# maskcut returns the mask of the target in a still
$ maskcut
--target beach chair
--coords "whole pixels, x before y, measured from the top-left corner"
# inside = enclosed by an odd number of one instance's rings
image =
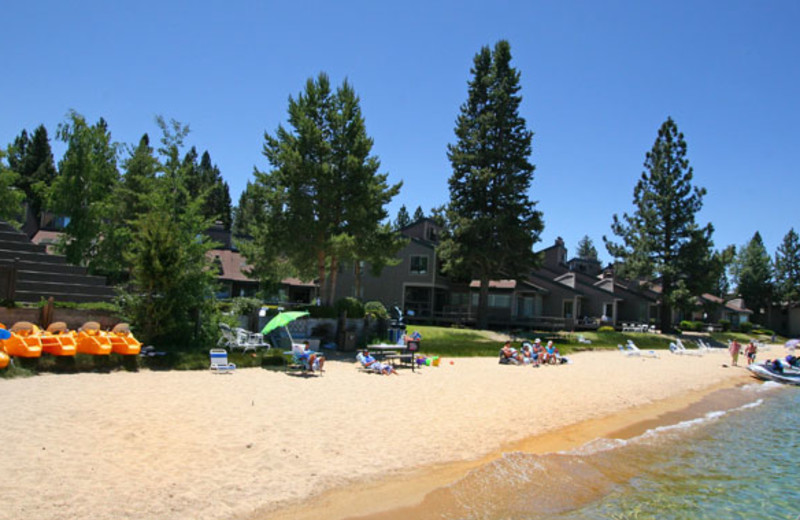
[[[261,334],[248,331],[242,328],[232,328],[224,323],[219,323],[221,336],[217,344],[218,347],[232,349],[241,348],[244,353],[250,350],[255,351],[257,348],[264,347],[268,349],[271,345],[267,342]]]
[[[676,339],[674,343],[670,343],[669,346],[670,351],[672,351],[672,347],[675,346],[674,354],[684,354],[688,356],[701,356],[706,353],[701,350],[689,349],[685,347],[680,339]]]
[[[593,342],[582,335],[579,335],[577,339],[578,343],[585,344],[590,344]]]
[[[209,351],[210,359],[210,370],[216,373],[231,373],[236,369],[236,365],[228,362],[227,352],[225,349],[217,348],[213,348]]]
[[[625,346],[619,345],[618,346],[626,355],[639,356],[657,358],[660,356],[654,350],[642,351],[634,344],[632,340],[628,340]]]
[[[376,362],[368,366],[366,366],[365,356],[364,356],[363,352],[359,352],[356,356],[358,363],[359,370],[370,373],[381,374],[390,374],[396,369],[391,365],[385,364],[378,362]]]
[[[313,363],[309,363],[309,357],[305,350],[305,344],[292,343],[292,351],[284,351],[283,353],[285,357],[290,359],[285,366],[285,371],[293,370],[305,373],[316,374],[318,371],[321,376],[322,371],[319,365],[319,358],[323,357],[320,353],[312,352],[318,356]]]

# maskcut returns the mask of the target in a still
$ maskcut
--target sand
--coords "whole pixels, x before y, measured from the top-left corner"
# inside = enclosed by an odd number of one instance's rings
[[[323,503],[321,496],[331,489],[340,497],[321,517],[336,518],[377,512],[341,498],[375,481],[401,483],[412,475],[436,474],[443,481],[485,456],[550,431],[558,441],[564,428],[628,411],[632,421],[641,419],[642,411],[664,402],[675,408],[710,389],[751,381],[745,369],[722,366],[730,361],[726,353],[714,352],[702,357],[673,355],[663,351],[659,359],[626,357],[617,352],[586,352],[571,356],[573,364],[538,368],[499,365],[494,358],[445,359],[440,367],[425,367],[415,373],[404,369],[399,377],[361,373],[353,363],[330,361],[323,377],[302,377],[261,368],[241,369],[225,376],[207,372],[147,371],[104,374],[47,375],[0,381],[2,457],[0,472],[0,519],[259,519],[287,517],[286,508]],[[417,484],[414,493],[405,492],[395,503],[380,502],[382,508],[421,499],[426,486]],[[573,433],[564,433],[564,442],[581,438]]]

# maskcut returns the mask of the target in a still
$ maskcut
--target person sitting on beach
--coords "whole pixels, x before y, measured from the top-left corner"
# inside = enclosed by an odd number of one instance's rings
[[[384,375],[399,375],[392,365],[378,362],[374,357],[370,355],[369,351],[366,349],[356,357],[363,367]]]
[[[766,368],[771,371],[778,374],[783,374],[783,366],[779,359],[773,360],[767,360],[765,363]]]
[[[529,364],[533,366],[538,366],[538,354],[534,354],[530,343],[526,342],[522,346],[520,356],[523,364]]]
[[[504,364],[512,364],[517,365],[521,363],[522,361],[520,354],[516,350],[511,347],[511,341],[506,341],[501,349],[500,354],[500,358],[499,363]]]
[[[324,356],[310,349],[310,344],[307,340],[303,343],[302,348],[295,356],[299,362],[303,364],[306,369],[314,371],[318,370],[322,371],[325,361]]]

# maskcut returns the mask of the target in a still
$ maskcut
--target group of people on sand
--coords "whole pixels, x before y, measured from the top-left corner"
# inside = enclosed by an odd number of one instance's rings
[[[741,344],[734,339],[729,343],[729,351],[731,358],[732,366],[737,366],[738,362],[738,358],[741,351]],[[745,350],[745,354],[747,359],[747,363],[751,364],[755,363],[757,351],[757,346],[754,341],[751,340]]]
[[[524,341],[519,351],[511,346],[511,341],[506,341],[500,351],[499,364],[528,365],[536,367],[546,364],[559,364],[565,362],[565,358],[561,356],[557,348],[552,341],[548,341],[547,345],[543,346],[541,341],[538,337],[532,344]]]

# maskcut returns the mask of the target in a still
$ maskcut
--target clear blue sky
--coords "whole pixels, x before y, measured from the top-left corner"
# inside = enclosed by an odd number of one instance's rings
[[[513,64],[521,73],[522,113],[534,134],[532,158],[536,170],[530,198],[537,201],[547,223],[537,250],[563,236],[572,255],[581,236],[588,235],[607,262],[601,236],[609,234],[613,213],[633,212],[632,191],[660,125],[670,115],[686,137],[696,184],[709,190],[698,222],[715,224],[715,246],[743,245],[759,230],[771,256],[790,227],[800,230],[798,156],[800,141],[800,2],[794,1],[590,1],[218,2],[88,2],[12,2],[4,6],[0,46],[3,58],[0,86],[0,146],[5,147],[23,130],[45,124],[58,162],[65,147],[54,139],[57,126],[72,108],[92,122],[105,117],[115,141],[135,144],[144,132],[157,139],[156,114],[188,124],[192,131],[186,143],[208,151],[229,184],[234,205],[255,168],[269,169],[261,151],[264,133],[286,124],[287,99],[301,92],[307,79],[325,71],[338,86],[346,77],[358,92],[373,148],[391,182],[404,181],[402,191],[389,208],[392,220],[403,203],[412,212],[420,205],[425,212],[448,201],[446,145],[455,141],[453,130],[459,107],[466,99],[471,61],[480,48],[506,38],[511,44]]]

